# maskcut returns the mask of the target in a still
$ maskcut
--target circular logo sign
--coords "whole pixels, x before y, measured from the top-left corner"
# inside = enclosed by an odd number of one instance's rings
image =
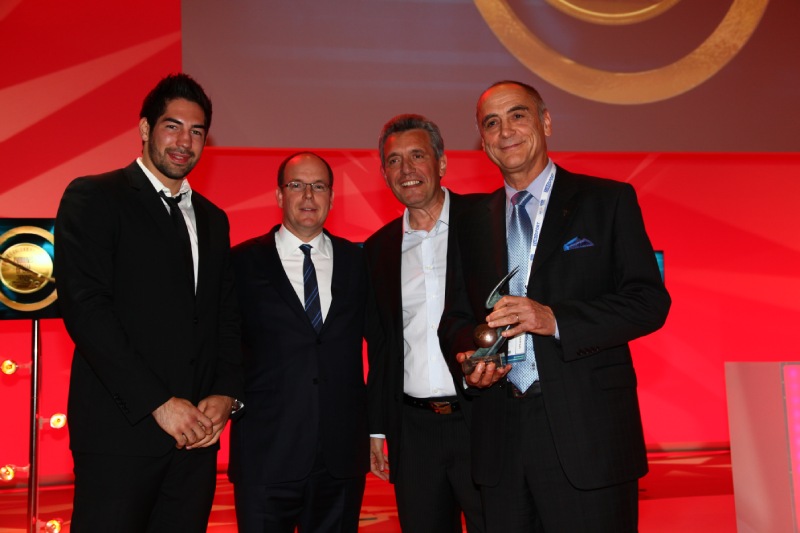
[[[9,308],[19,311],[29,312],[41,310],[55,301],[57,296],[53,275],[53,235],[47,230],[34,226],[18,226],[0,235],[0,302]]]
[[[636,72],[616,72],[597,69],[576,62],[553,49],[531,32],[519,18],[506,0],[474,0],[475,5],[491,30],[509,52],[531,71],[555,86],[574,95],[598,102],[613,104],[642,104],[665,100],[686,92],[703,83],[720,71],[742,48],[758,26],[769,0],[734,0],[720,24],[696,49],[677,61],[659,68]],[[614,2],[603,2],[548,0],[552,4],[559,4],[562,10],[567,10],[567,5],[576,13],[579,6],[593,5],[610,5]],[[642,1],[626,3],[651,4],[653,8],[661,6],[661,12],[670,7],[669,2]]]

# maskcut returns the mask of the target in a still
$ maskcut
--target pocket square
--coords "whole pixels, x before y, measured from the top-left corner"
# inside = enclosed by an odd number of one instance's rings
[[[594,243],[588,239],[583,237],[578,237],[576,236],[563,245],[563,251],[567,251],[594,246]]]

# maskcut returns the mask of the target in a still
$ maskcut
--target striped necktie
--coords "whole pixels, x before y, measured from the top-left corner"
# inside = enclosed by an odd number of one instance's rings
[[[310,254],[312,246],[308,244],[302,244],[300,247],[304,255],[303,271],[305,307],[306,312],[316,332],[319,333],[323,324],[319,292],[315,268],[312,260]]]

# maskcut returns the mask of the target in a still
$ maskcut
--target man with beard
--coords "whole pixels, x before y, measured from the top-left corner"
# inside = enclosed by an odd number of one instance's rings
[[[184,73],[163,78],[144,100],[138,128],[143,144],[142,156],[124,168],[96,176],[78,178],[68,186],[62,198],[55,225],[57,287],[65,325],[75,344],[69,391],[70,446],[74,459],[75,489],[72,526],[75,531],[205,532],[215,490],[218,440],[231,413],[240,407],[243,388],[238,311],[229,259],[229,225],[225,213],[192,189],[186,179],[203,151],[211,119],[211,103],[200,85]]]

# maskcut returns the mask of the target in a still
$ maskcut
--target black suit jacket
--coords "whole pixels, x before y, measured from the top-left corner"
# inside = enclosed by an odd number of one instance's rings
[[[333,246],[332,302],[320,333],[316,333],[283,268],[275,243],[276,226],[271,232],[238,245],[232,251],[242,315],[247,404],[241,417],[232,424],[229,475],[233,483],[268,484],[303,479],[310,474],[317,452],[321,449],[325,465],[334,477],[353,477],[365,474],[369,467],[369,439],[366,418],[366,387],[364,382],[362,354],[367,284],[361,248],[349,241],[329,235]]]
[[[560,342],[553,337],[532,336],[547,416],[561,463],[569,480],[579,489],[592,489],[634,479],[647,473],[647,463],[636,389],[637,382],[628,343],[663,326],[671,301],[662,281],[633,188],[628,184],[573,174],[558,167],[528,286],[528,297],[552,308],[559,328]],[[472,330],[488,314],[484,306],[487,295],[507,271],[505,192],[501,188],[459,220],[453,262],[444,315],[439,331],[444,353],[451,358],[458,352],[473,349]],[[502,460],[504,415],[503,402],[507,400],[506,379],[479,393],[473,402],[473,475],[478,483],[492,485],[499,480],[498,460]],[[565,251],[563,246],[574,237],[589,239],[594,245]]]
[[[238,311],[229,259],[229,226],[226,214],[197,192],[192,193],[199,244],[199,266],[196,296],[168,210],[136,162],[127,167],[98,176],[78,178],[68,186],[62,198],[55,225],[55,264],[59,301],[67,330],[75,343],[70,382],[68,412],[71,450],[122,455],[160,456],[175,448],[175,440],[157,425],[150,413],[173,396],[190,400],[194,405],[212,393],[241,398],[243,393]]]
[[[404,379],[404,344],[401,275],[401,256],[403,235],[402,216],[385,225],[366,241],[365,250],[370,278],[370,318],[375,325],[370,327],[368,389],[370,434],[386,434],[390,460],[395,468],[389,469],[392,483],[400,460]],[[455,234],[452,230],[453,223],[463,211],[486,195],[471,194],[462,196],[449,191],[450,203],[448,244]],[[466,417],[471,403],[463,395],[463,379],[459,378],[454,382]],[[452,359],[447,363],[455,363]]]

